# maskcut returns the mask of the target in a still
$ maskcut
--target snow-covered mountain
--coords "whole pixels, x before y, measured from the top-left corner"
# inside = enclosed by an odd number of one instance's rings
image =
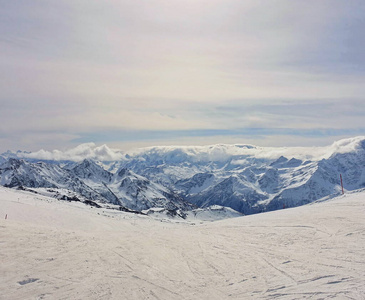
[[[117,165],[127,167],[137,173],[154,180],[174,190],[190,202],[200,207],[207,207],[213,205],[220,205],[230,207],[242,213],[246,214],[297,206],[311,202],[328,195],[341,193],[340,174],[342,174],[345,190],[352,190],[365,187],[365,137],[357,137],[339,141],[328,147],[296,148],[266,148],[247,145],[220,145],[196,147],[157,147],[142,149],[133,153],[129,153]]]
[[[190,210],[195,205],[202,208],[218,205],[231,208],[243,214],[249,214],[297,206],[312,202],[326,196],[341,193],[340,174],[342,174],[345,190],[352,190],[365,187],[365,137],[357,137],[339,141],[327,147],[276,148],[260,147],[249,145],[222,145],[179,147],[153,147],[140,149],[126,153],[110,149],[106,146],[97,147],[93,144],[81,145],[64,153],[57,151],[50,152],[42,151],[32,153],[19,151],[15,153],[9,152],[2,154],[2,163],[0,167],[1,184],[12,187],[18,186],[67,188],[91,199],[118,204],[134,210],[142,210],[152,208],[160,208]],[[83,154],[89,158],[80,161]]]
[[[153,207],[161,207],[171,211],[179,209],[187,210],[193,207],[179,196],[175,194],[168,189],[128,170],[122,168],[114,174],[107,171],[93,161],[87,159],[72,166],[62,167],[54,163],[36,162],[38,163],[29,162],[23,159],[9,158],[0,165],[0,182],[3,186],[15,188],[48,188],[49,190],[56,191],[56,195],[64,197],[65,193],[60,190],[67,190],[75,193],[72,197],[79,199],[91,200],[103,203],[109,203],[121,206],[130,209],[139,211]]]
[[[162,207],[169,210],[175,210],[179,209],[186,210],[191,209],[192,205],[186,202],[183,198],[169,190],[169,189],[142,176],[136,174],[128,169],[122,168],[115,173],[109,186],[109,188],[123,203],[123,205],[129,208],[137,210],[142,210],[154,207]]]

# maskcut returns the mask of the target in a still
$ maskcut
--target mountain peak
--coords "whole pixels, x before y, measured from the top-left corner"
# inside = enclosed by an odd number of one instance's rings
[[[73,174],[79,177],[86,179],[100,180],[102,182],[107,181],[107,182],[111,180],[112,174],[107,171],[100,166],[94,161],[90,159],[87,158],[82,161],[72,168],[71,171]]]

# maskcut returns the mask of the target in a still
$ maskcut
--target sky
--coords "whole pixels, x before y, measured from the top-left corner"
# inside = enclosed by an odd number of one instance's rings
[[[322,146],[343,138],[365,134],[365,2],[361,0],[297,0],[183,0],[124,0],[112,1],[76,0],[51,1],[27,0],[11,1],[0,0],[0,153],[9,150],[66,149],[84,143],[106,144],[119,149],[161,145],[201,145],[223,143],[252,144],[262,146]]]

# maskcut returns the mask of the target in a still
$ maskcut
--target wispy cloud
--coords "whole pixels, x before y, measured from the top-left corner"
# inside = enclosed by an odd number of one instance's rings
[[[182,141],[195,143],[194,136],[216,137],[217,143],[231,135],[234,140],[237,130],[242,136],[253,135],[260,140],[280,134],[307,137],[309,132],[319,130],[328,137],[336,132],[340,135],[356,135],[363,129],[364,105],[365,38],[362,32],[365,18],[365,5],[362,0],[335,1],[242,1],[202,0],[177,2],[155,1],[64,1],[56,3],[37,1],[5,1],[0,12],[0,87],[1,149],[29,147],[33,149],[61,144],[70,146],[77,141],[94,138],[101,142],[118,138],[115,132],[121,132],[121,141],[145,141],[146,145],[160,140],[175,142],[178,136]],[[267,133],[254,132],[252,128],[260,128]]]

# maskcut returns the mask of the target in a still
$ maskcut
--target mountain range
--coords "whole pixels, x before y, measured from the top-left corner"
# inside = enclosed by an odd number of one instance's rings
[[[145,148],[127,152],[110,149],[105,145],[98,147],[93,144],[84,144],[65,152],[58,151],[48,152],[43,150],[36,152],[8,151],[0,155],[0,184],[7,187],[32,189],[34,191],[52,193],[54,197],[115,205],[123,209],[139,212],[156,208],[163,208],[173,214],[184,216],[186,212],[199,208],[207,208],[217,205],[230,208],[244,214],[250,214],[303,205],[321,198],[341,193],[340,173],[342,177],[345,190],[353,190],[365,187],[365,137],[357,137],[338,141],[328,147],[302,147],[284,148],[260,147],[249,145],[220,145],[179,147],[175,146]]]

